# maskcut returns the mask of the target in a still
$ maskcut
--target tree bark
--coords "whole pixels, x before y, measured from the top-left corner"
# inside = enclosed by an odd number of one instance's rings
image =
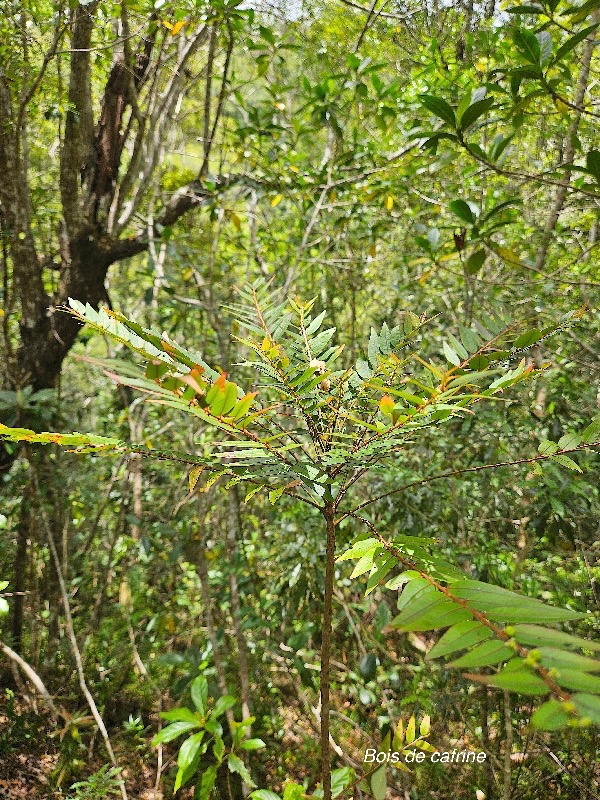
[[[321,710],[320,731],[321,765],[321,776],[323,788],[323,800],[331,800],[331,779],[330,736],[330,669],[332,626],[333,594],[335,566],[336,533],[335,528],[333,503],[327,502],[324,507],[323,512],[326,523],[326,559],[325,582],[322,622],[320,689]]]

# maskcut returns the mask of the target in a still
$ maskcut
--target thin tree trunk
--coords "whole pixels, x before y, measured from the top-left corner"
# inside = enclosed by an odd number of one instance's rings
[[[320,681],[321,714],[320,735],[321,757],[321,774],[323,789],[323,800],[331,800],[331,766],[329,737],[330,739],[330,669],[332,626],[333,593],[334,581],[336,538],[333,503],[329,501],[325,505],[323,512],[326,522],[326,561],[324,602],[322,620],[321,664]]]
[[[248,653],[244,633],[242,629],[242,615],[239,589],[236,570],[238,559],[239,520],[240,516],[239,499],[236,486],[228,491],[228,547],[230,562],[230,573],[229,577],[231,609],[234,632],[238,653],[238,671],[240,686],[240,696],[242,707],[242,714],[244,719],[250,716],[250,698]]]
[[[21,500],[19,519],[17,529],[17,543],[13,567],[13,590],[15,594],[13,605],[12,624],[12,646],[16,653],[22,654],[22,643],[26,578],[28,555],[28,543],[30,536],[30,522],[31,518],[30,505],[30,494],[29,487],[26,487]]]
[[[505,732],[503,778],[503,789],[502,800],[510,800],[512,793],[512,762],[511,757],[512,753],[513,737],[512,712],[510,694],[506,690],[504,693],[504,720]]]
[[[575,142],[581,117],[581,111],[572,110],[573,116],[565,137],[564,148],[561,161],[567,165],[562,185],[558,188],[547,218],[536,257],[535,267],[538,271],[543,269],[549,248],[552,242],[554,232],[565,203],[572,173],[570,168],[575,152]],[[588,85],[590,66],[597,33],[593,30],[589,37],[585,40],[578,80],[573,100],[573,104],[579,109],[583,106]],[[600,19],[600,8],[596,8],[591,17],[592,24],[597,24]]]

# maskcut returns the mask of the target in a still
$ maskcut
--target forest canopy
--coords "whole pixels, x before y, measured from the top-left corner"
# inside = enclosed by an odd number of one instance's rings
[[[599,798],[600,658],[598,654],[600,376],[600,137],[599,3],[559,0],[529,3],[462,0],[324,0],[320,2],[0,0],[0,544],[4,557],[0,580],[0,794],[9,798],[258,800]]]

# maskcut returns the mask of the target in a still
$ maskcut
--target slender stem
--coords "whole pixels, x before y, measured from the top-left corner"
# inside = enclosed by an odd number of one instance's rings
[[[331,769],[329,744],[330,730],[330,666],[332,627],[332,617],[335,559],[336,533],[333,501],[327,501],[323,509],[323,514],[326,521],[326,562],[324,604],[322,621],[323,627],[322,633],[320,687],[321,707],[320,735],[321,749],[321,774],[323,789],[323,800],[331,800]]]

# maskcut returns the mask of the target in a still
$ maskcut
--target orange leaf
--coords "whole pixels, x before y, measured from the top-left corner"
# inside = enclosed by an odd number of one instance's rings
[[[381,399],[379,404],[379,408],[382,413],[387,416],[391,416],[395,405],[393,398],[388,395],[384,395]]]

